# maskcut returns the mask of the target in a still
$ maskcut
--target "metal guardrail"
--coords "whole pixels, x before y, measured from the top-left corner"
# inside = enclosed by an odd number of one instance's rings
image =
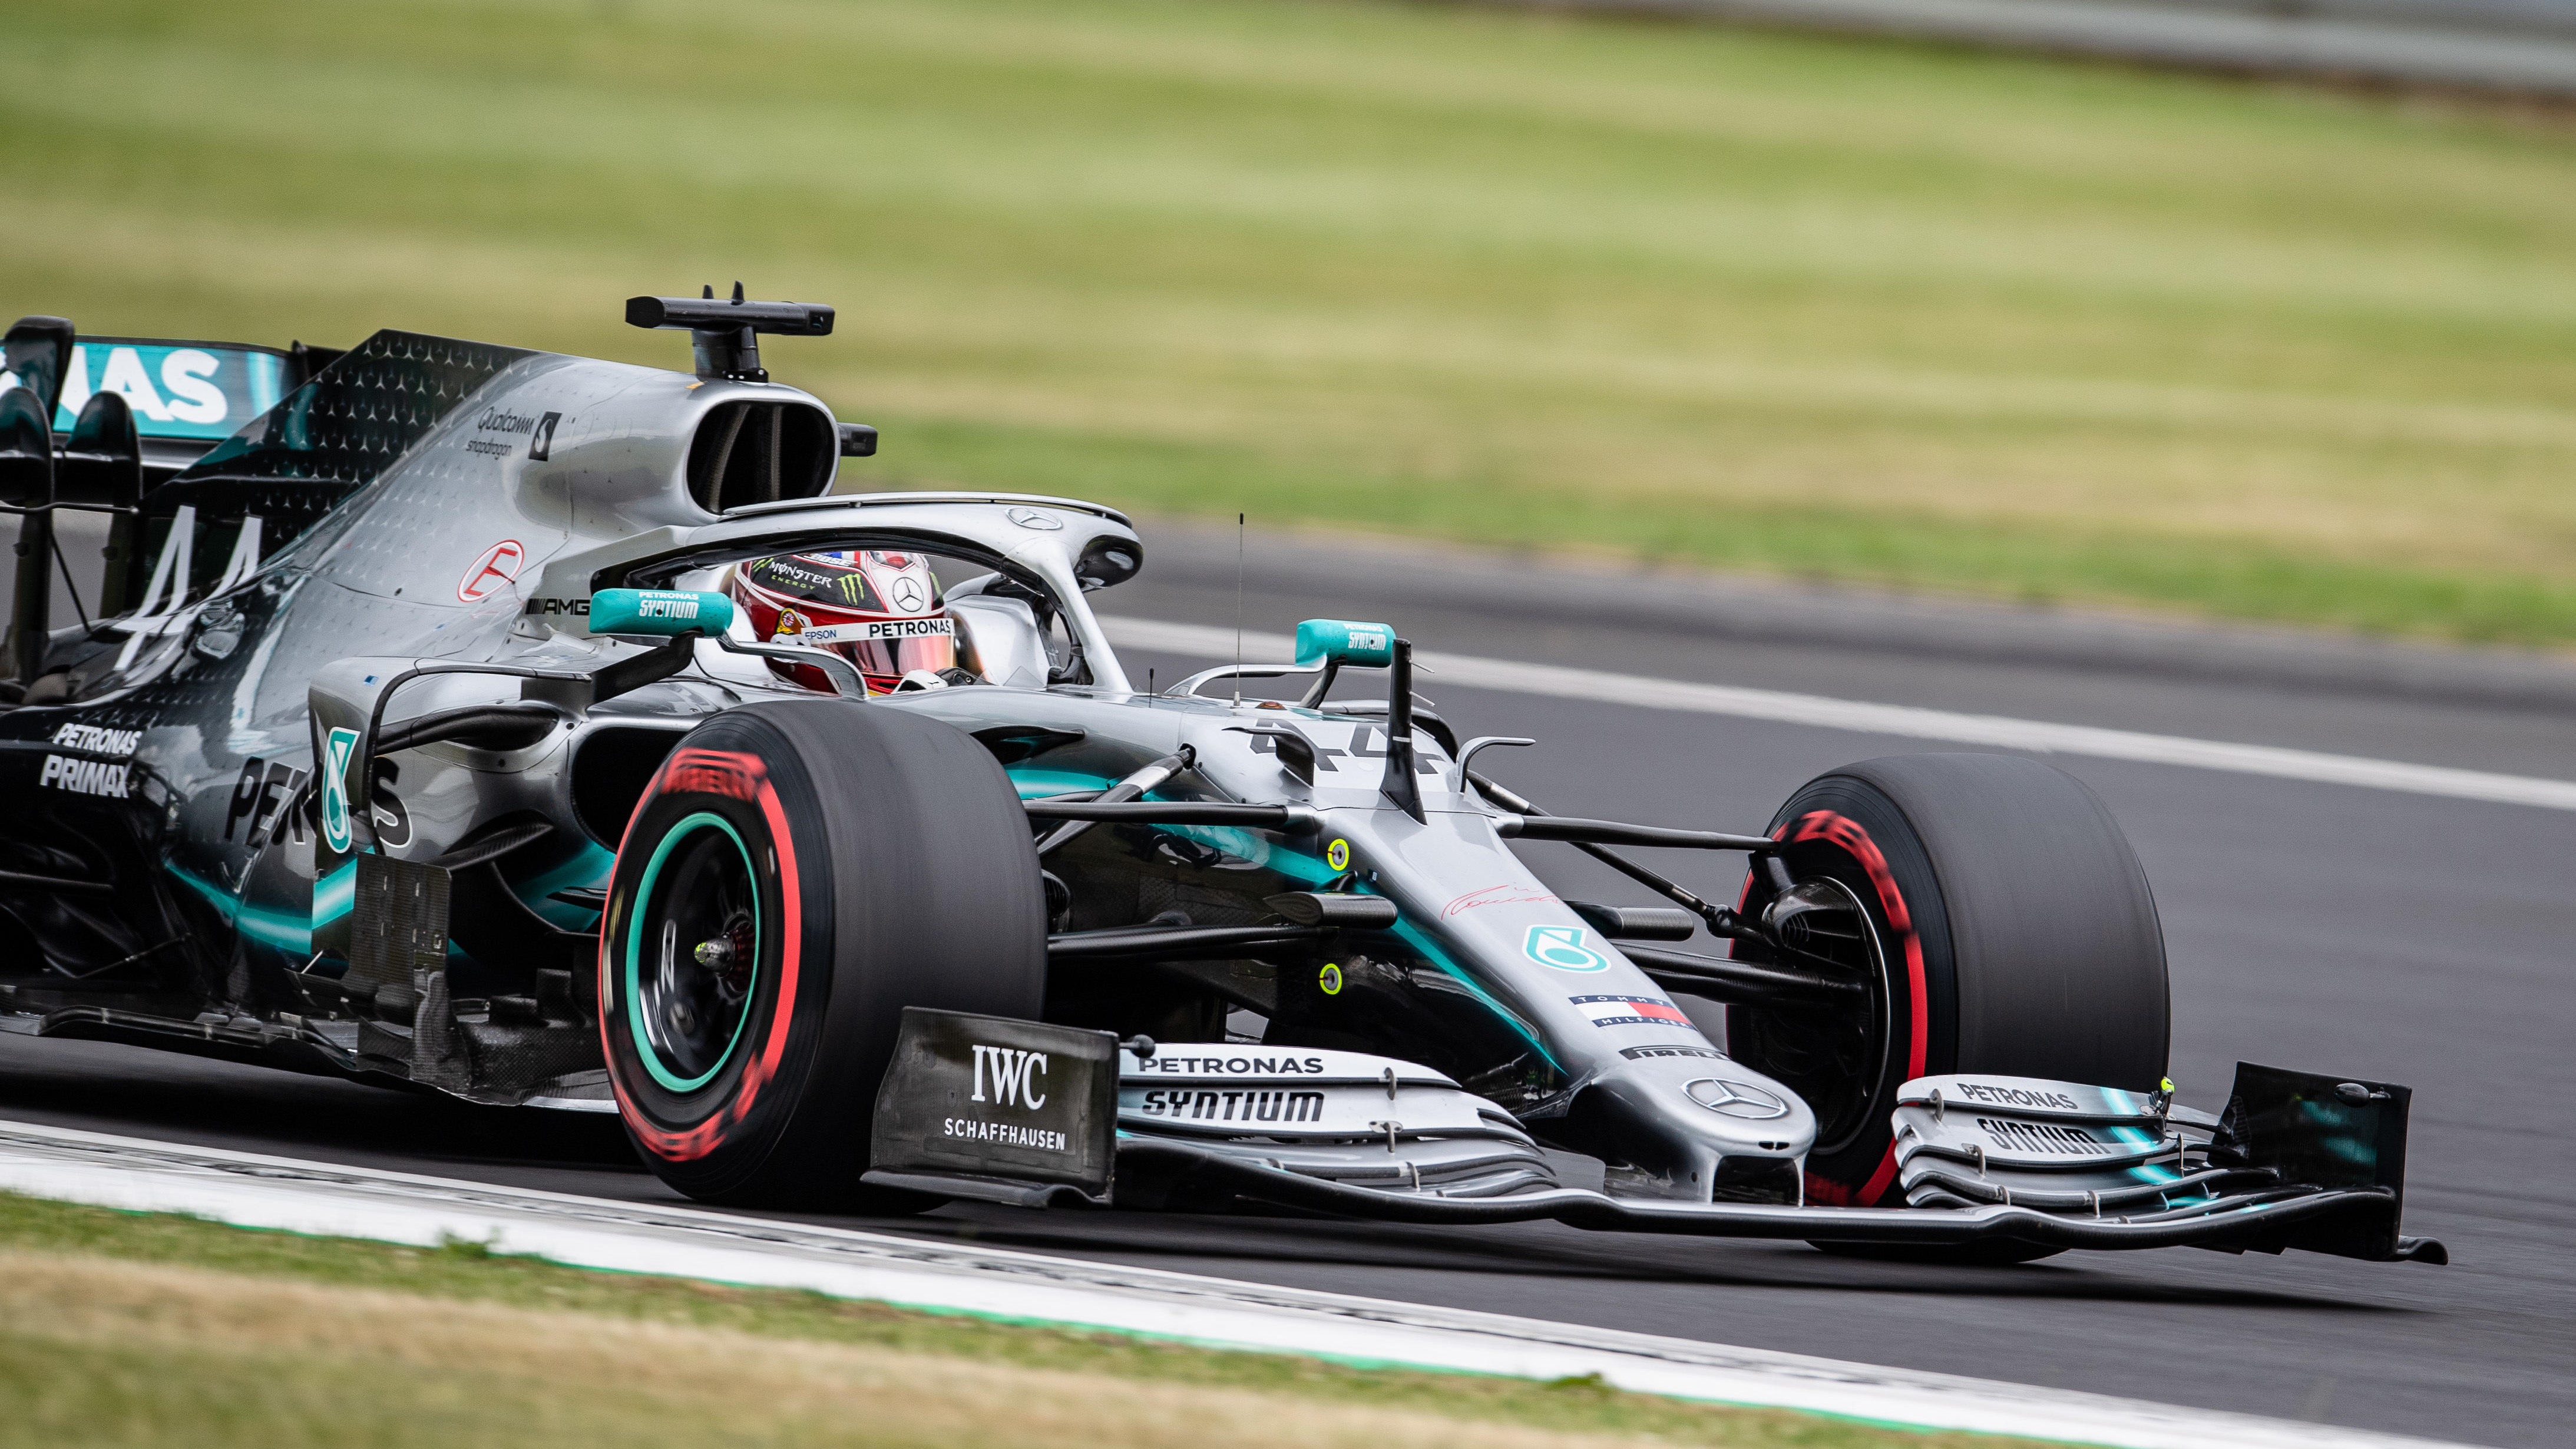
[[[2576,0],[1500,0],[1535,7],[1745,20],[1806,28],[1926,38],[2209,69],[2303,75],[2513,94],[2576,98]]]

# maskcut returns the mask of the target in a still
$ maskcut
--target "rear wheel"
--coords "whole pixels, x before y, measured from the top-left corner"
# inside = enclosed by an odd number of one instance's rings
[[[641,1153],[664,1182],[701,1201],[875,1211],[916,1210],[933,1200],[863,1187],[875,1090],[891,1058],[902,1007],[916,1005],[1032,1019],[1040,1013],[1045,973],[1043,898],[1030,834],[1013,789],[988,751],[949,724],[886,706],[821,699],[757,704],[724,713],[690,734],[670,753],[631,816],[618,853],[602,926],[600,1004],[605,1053],[622,1117]]]
[[[1729,1048],[1739,1058],[1799,1091],[1819,1116],[1818,1144],[1808,1159],[1808,1200],[1833,1205],[1893,1204],[1896,1169],[1889,1119],[1898,1087],[1908,1078],[1961,1071],[2035,1076],[2149,1091],[2165,1074],[2169,1030],[2166,968],[2160,926],[2143,868],[2104,805],[2072,776],[2030,759],[1998,755],[1940,754],[1880,758],[1810,780],[1779,809],[1770,828],[1795,881],[1834,883],[1809,893],[1859,905],[1873,939],[1809,934],[1807,949],[1832,957],[1873,986],[1868,1010],[1838,1015],[1731,1009]],[[1775,894],[1758,870],[1749,877],[1743,909],[1750,916],[1770,908]]]

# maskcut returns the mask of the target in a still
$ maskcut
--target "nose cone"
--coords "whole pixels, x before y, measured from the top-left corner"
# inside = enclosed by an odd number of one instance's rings
[[[1577,1095],[1568,1112],[1568,1128],[1593,1151],[1634,1171],[1613,1176],[1616,1190],[1683,1201],[1709,1201],[1713,1191],[1794,1203],[1798,1169],[1814,1140],[1816,1125],[1812,1110],[1788,1088],[1727,1057],[1662,1048],[1672,1054],[1631,1057],[1604,1068]]]

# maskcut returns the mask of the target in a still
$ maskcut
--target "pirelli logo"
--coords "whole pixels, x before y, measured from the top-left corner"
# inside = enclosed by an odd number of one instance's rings
[[[1713,1047],[1680,1045],[1624,1046],[1619,1052],[1624,1058],[1635,1060],[1682,1057],[1726,1060],[1726,1053]]]

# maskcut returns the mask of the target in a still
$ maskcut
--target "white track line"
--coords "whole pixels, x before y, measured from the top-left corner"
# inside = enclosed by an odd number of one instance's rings
[[[2576,810],[2576,782],[2428,766],[2345,755],[1864,702],[1760,689],[1692,683],[1585,669],[1425,651],[1414,656],[1437,676],[1431,682],[1786,723],[2043,753],[2063,753],[2563,810]],[[1101,621],[1113,644],[1223,660],[1234,658],[1237,638],[1231,629],[1104,615]],[[1246,634],[1241,645],[1247,659],[1287,659],[1294,645],[1287,635]]]
[[[813,1291],[929,1309],[1379,1365],[1543,1379],[1598,1373],[1617,1387],[1706,1401],[1797,1410],[1923,1428],[1969,1430],[2132,1449],[2424,1449],[2431,1441],[1764,1351],[708,1212],[635,1204],[118,1137],[31,1124],[0,1121],[0,1190],[137,1211],[181,1212],[249,1227],[427,1245],[460,1238],[576,1266]]]

